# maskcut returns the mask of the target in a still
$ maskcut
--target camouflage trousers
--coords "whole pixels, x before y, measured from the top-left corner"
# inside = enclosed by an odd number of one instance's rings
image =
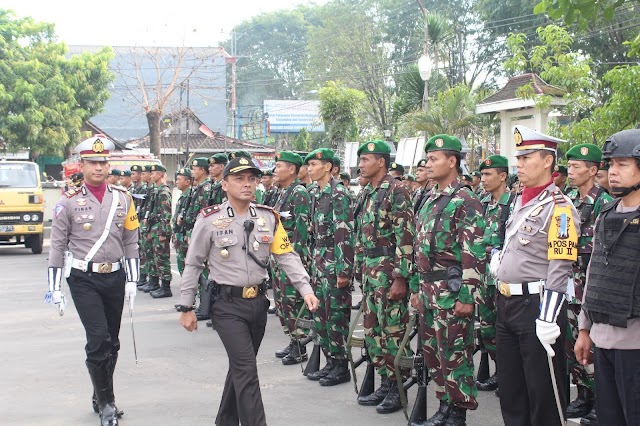
[[[381,376],[387,376],[394,380],[396,379],[395,374],[394,361],[400,349],[401,342],[405,334],[409,318],[408,301],[407,297],[397,301],[388,300],[388,293],[393,281],[383,272],[377,272],[375,275],[377,279],[367,276],[364,280],[363,290],[364,302],[363,308],[365,337],[365,341],[369,355],[375,368]],[[412,356],[411,348],[405,348],[401,351],[403,356]]]
[[[594,364],[584,366],[577,362],[574,351],[574,347],[578,334],[578,319],[581,309],[581,304],[567,304],[567,325],[565,343],[565,351],[568,363],[568,369],[571,375],[573,383],[580,387],[586,387],[595,393],[595,387]],[[593,345],[591,351],[592,356],[594,352]]]
[[[165,239],[164,241],[160,241],[157,231],[155,226],[150,229],[147,237],[147,241],[150,247],[150,255],[147,261],[149,267],[147,270],[149,276],[157,277],[162,280],[171,281],[172,277],[170,262],[170,237]]]
[[[272,277],[274,300],[276,309],[276,313],[282,325],[284,334],[293,338],[304,338],[310,331],[296,326],[296,320],[300,311],[304,304],[304,300],[292,284],[284,271],[275,264],[272,267]],[[300,318],[309,318],[309,311],[305,308]]]
[[[173,235],[174,239],[174,248],[176,251],[176,256],[177,268],[181,276],[184,270],[186,254],[188,246],[185,242],[183,233],[176,233]]]
[[[478,309],[480,325],[480,332],[484,346],[492,360],[496,361],[496,285],[487,285],[485,284],[480,287],[482,302],[478,305]]]
[[[148,234],[148,230],[145,226],[141,224],[139,228],[139,237],[138,244],[139,248],[140,270],[140,274],[148,275],[148,255],[149,245],[147,241]]]
[[[342,288],[337,288],[337,281],[335,277],[330,278],[326,277],[315,277],[315,294],[319,301],[319,305],[317,310],[314,315],[314,327],[319,339],[319,344],[325,356],[329,356],[339,359],[347,359],[346,350],[346,343],[349,330],[352,298],[349,286]]]
[[[474,320],[473,316],[462,318],[455,316],[453,309],[429,309],[425,307],[424,301],[420,302],[420,329],[425,363],[435,384],[437,398],[441,401],[452,403],[458,407],[473,410],[477,408],[477,390],[474,378],[473,352],[474,348]]]

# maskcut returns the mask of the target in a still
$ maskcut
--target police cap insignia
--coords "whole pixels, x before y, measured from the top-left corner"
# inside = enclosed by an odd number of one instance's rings
[[[522,135],[521,135],[520,131],[516,128],[514,132],[514,138],[516,145],[520,145],[523,141]]]
[[[100,139],[96,139],[93,144],[92,146],[92,150],[96,153],[102,153],[104,150],[105,149],[104,144]]]
[[[197,166],[198,163],[195,159],[192,163],[193,166]]]
[[[248,160],[244,158],[240,158],[239,163],[243,165],[245,165],[249,164]]]

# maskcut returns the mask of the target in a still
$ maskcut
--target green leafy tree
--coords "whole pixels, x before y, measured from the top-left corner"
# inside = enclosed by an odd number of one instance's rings
[[[298,133],[295,138],[293,144],[293,149],[297,151],[303,151],[305,152],[309,150],[309,145],[310,137],[309,133],[306,129],[302,128]]]
[[[95,53],[67,57],[67,47],[62,43],[58,42],[52,24],[36,22],[28,17],[18,18],[10,11],[0,10],[0,137],[6,141],[8,151],[15,151],[22,148],[30,148],[32,156],[43,155],[58,155],[79,141],[81,125],[92,116],[101,111],[109,95],[107,86],[114,78],[107,66],[114,55],[109,47]]]
[[[363,107],[363,103],[366,99],[366,95],[360,91],[348,87],[343,83],[339,81],[330,81],[319,91],[320,103],[319,110],[320,116],[324,123],[328,133],[331,147],[335,151],[340,150],[345,142],[349,139],[356,139],[358,132],[358,116]]]
[[[633,0],[625,2],[625,0],[543,0],[535,6],[534,13],[538,14],[547,13],[553,20],[563,19],[566,25],[571,25],[575,23],[582,29],[586,29],[591,24],[601,17],[606,20],[610,20],[614,17],[615,11],[626,3],[640,3],[638,0]]]

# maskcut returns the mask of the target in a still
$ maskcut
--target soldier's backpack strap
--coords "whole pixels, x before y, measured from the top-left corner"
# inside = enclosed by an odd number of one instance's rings
[[[594,198],[594,203],[585,203],[584,207],[581,209],[580,216],[580,235],[582,235],[586,232],[584,228],[588,225],[590,217],[595,207],[595,204],[602,195],[605,188],[599,187],[597,192]]]
[[[281,205],[278,207],[283,208],[281,207],[285,206],[292,194],[292,193],[297,186],[301,185],[302,184],[298,181],[294,181],[294,183],[292,183],[284,194],[282,198],[281,204],[279,199],[277,200],[274,206],[278,204]]]
[[[517,194],[512,192],[510,195],[508,200],[506,204],[500,206],[501,210],[500,218],[499,223],[498,236],[499,242],[499,246],[501,249],[505,239],[506,229],[506,223],[509,217],[511,211],[511,207],[515,199]]]
[[[436,214],[431,232],[430,239],[430,248],[429,263],[432,270],[434,265],[435,260],[435,256],[433,256],[433,251],[435,243],[436,230],[441,218],[443,212],[446,207],[455,194],[456,194],[464,187],[468,187],[468,185],[462,183],[458,183],[458,184],[450,194],[442,194],[438,199],[436,206]]]
[[[379,184],[378,189],[374,203],[373,209],[374,213],[374,226],[373,241],[377,243],[379,216],[380,208],[382,204],[386,198],[390,189],[393,179],[390,175],[385,175]],[[382,187],[386,181],[387,185],[383,188]]]

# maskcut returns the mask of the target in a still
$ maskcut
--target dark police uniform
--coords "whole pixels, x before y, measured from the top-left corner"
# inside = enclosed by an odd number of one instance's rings
[[[102,425],[117,425],[113,391],[113,375],[120,345],[119,334],[125,291],[125,282],[137,282],[139,273],[138,246],[138,222],[132,197],[122,188],[106,184],[102,203],[84,186],[67,191],[55,205],[51,233],[51,246],[49,260],[49,290],[54,302],[59,291],[64,266],[69,273],[67,280],[73,300],[87,336],[86,353],[86,363],[94,388],[98,410],[103,413]],[[101,135],[82,141],[76,149],[84,160],[107,161],[109,148],[114,144]],[[95,244],[99,240],[104,240],[99,244]]]
[[[216,421],[216,425],[265,425],[266,421],[261,395],[256,362],[256,356],[265,332],[269,302],[265,294],[265,281],[268,277],[267,268],[270,254],[280,264],[297,290],[304,296],[313,293],[308,276],[298,256],[294,251],[276,213],[268,207],[251,204],[246,214],[238,215],[228,200],[221,205],[204,208],[197,219],[190,239],[181,286],[181,308],[188,308],[193,306],[199,276],[204,267],[204,262],[208,261],[209,277],[215,277],[217,298],[212,315],[213,324],[225,347],[229,358],[229,368]],[[250,160],[240,157],[229,162],[225,169],[224,176],[246,170],[259,171]]]

